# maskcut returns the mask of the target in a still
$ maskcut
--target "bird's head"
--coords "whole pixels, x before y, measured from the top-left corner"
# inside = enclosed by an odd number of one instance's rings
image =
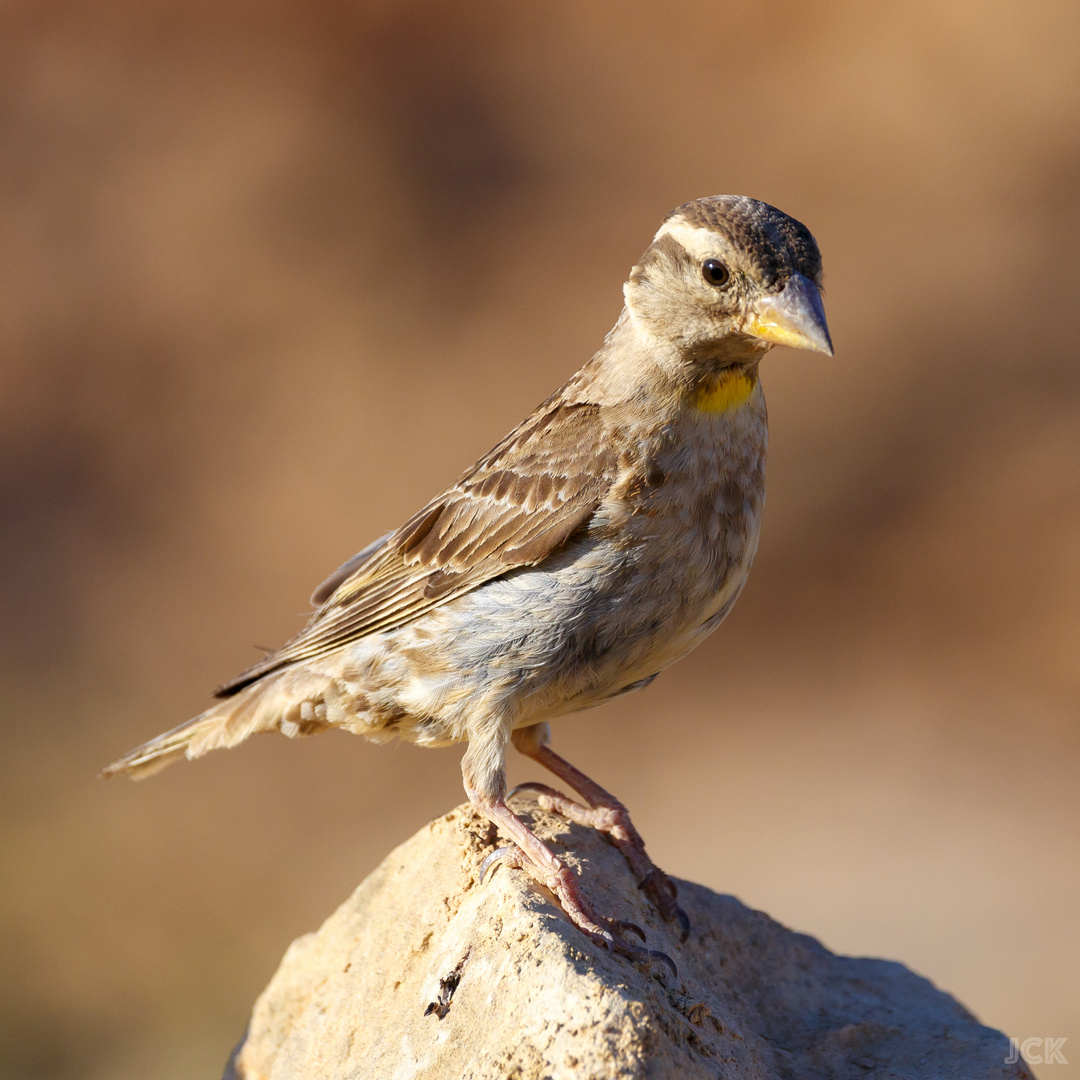
[[[768,204],[743,196],[714,196],[686,203],[669,214],[623,288],[627,307],[634,320],[652,335],[674,343],[687,359],[723,359],[724,355],[754,357],[775,343],[833,355],[821,297],[821,258],[816,242],[807,227]]]

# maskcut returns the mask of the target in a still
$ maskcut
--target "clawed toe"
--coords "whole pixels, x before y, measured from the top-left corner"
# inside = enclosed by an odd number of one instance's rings
[[[652,962],[661,963],[669,969],[673,977],[678,978],[678,970],[674,961],[670,956],[663,952],[658,950],[644,950],[647,954],[647,958],[646,962]]]
[[[644,842],[634,826],[626,809],[617,799],[556,754],[547,746],[519,736],[515,741],[519,749],[546,767],[575,790],[584,800],[584,805],[545,784],[531,782],[523,783],[514,788],[507,797],[526,792],[533,794],[542,808],[556,811],[569,820],[601,831],[623,854],[642,891],[648,896],[666,922],[679,924],[680,942],[686,942],[690,931],[690,919],[676,902],[677,890],[673,881],[653,864],[646,852]]]
[[[534,782],[524,782],[515,786],[506,793],[505,798],[507,801],[524,792],[529,792],[539,794],[559,794],[547,785]]]
[[[629,921],[610,918],[608,921],[613,928],[625,933],[626,932],[632,933],[638,936],[643,943],[647,941],[646,932],[637,924]]]
[[[667,954],[659,950],[646,949],[620,938],[615,938],[608,946],[610,950],[634,963],[643,963],[650,966],[654,964],[662,964],[669,970],[674,977],[678,977],[678,969],[673,959]]]
[[[676,902],[677,888],[672,880],[660,869],[653,866],[639,884],[639,889],[649,896],[666,922],[677,922],[680,928],[680,942],[686,942],[691,928],[690,920],[686,913]]]
[[[673,959],[667,954],[659,950],[647,949],[628,941],[624,937],[613,935],[604,935],[603,942],[609,950],[635,963],[643,963],[647,965],[661,964],[669,970],[674,977],[678,977],[678,969]],[[645,940],[644,933],[635,924],[613,919],[609,920],[613,928],[639,933],[643,942]]]
[[[534,865],[517,845],[507,845],[492,851],[481,864],[478,878],[483,882],[492,866],[499,862],[511,868],[521,869],[555,895],[563,911],[579,930],[592,940],[606,949],[635,963],[661,964],[677,976],[677,968],[671,957],[660,951],[643,948],[627,939],[627,935],[636,935],[643,944],[647,940],[645,931],[635,922],[599,915],[593,910],[572,873],[563,865],[552,875]]]
[[[687,914],[682,908],[677,906],[675,918],[680,927],[680,943],[685,943],[689,936],[691,929],[691,923]]]
[[[520,850],[513,844],[495,849],[486,857],[481,865],[479,873],[479,879],[482,884],[491,866],[497,862],[504,862],[518,869],[522,867],[522,856]]]

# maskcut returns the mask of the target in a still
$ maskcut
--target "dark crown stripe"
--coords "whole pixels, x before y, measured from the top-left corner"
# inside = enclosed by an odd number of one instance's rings
[[[821,278],[821,260],[816,241],[805,225],[769,204],[743,196],[714,196],[686,203],[672,211],[664,221],[681,220],[694,227],[705,228],[723,235],[737,248],[749,255],[757,263],[762,281],[769,285],[785,277],[789,265],[820,285]]]

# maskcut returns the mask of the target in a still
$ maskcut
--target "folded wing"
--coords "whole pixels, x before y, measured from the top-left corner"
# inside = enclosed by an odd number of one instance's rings
[[[392,534],[352,558],[317,590],[312,600],[325,601],[301,633],[281,649],[216,691],[219,697],[228,697],[260,678],[293,663],[327,653],[370,633],[396,628],[510,570],[539,563],[587,523],[615,479],[616,461],[605,441],[598,405],[568,404],[555,398],[546,403],[448,489]]]

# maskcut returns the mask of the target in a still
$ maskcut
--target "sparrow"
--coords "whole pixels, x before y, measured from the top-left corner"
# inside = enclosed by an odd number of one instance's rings
[[[624,805],[551,749],[549,721],[645,686],[719,626],[741,593],[757,548],[764,500],[767,420],[758,364],[776,343],[833,355],[821,297],[822,271],[818,247],[808,228],[767,203],[740,196],[713,196],[685,203],[669,214],[625,282],[623,311],[595,355],[497,445],[411,518],[349,559],[313,593],[314,614],[298,636],[216,691],[217,703],[195,718],[131,751],[102,772],[142,778],[182,757],[193,759],[269,730],[296,737],[338,727],[379,742],[399,738],[427,747],[466,743],[461,772],[468,799],[511,844],[494,852],[482,870],[496,858],[524,870],[553,893],[566,914],[587,936],[629,959],[674,963],[628,939],[642,929],[596,911],[577,876],[508,805],[504,766],[507,743],[548,769],[581,800],[542,784],[525,785],[544,806],[607,833],[664,919],[678,924],[683,940],[690,929],[672,881],[652,863]]]

